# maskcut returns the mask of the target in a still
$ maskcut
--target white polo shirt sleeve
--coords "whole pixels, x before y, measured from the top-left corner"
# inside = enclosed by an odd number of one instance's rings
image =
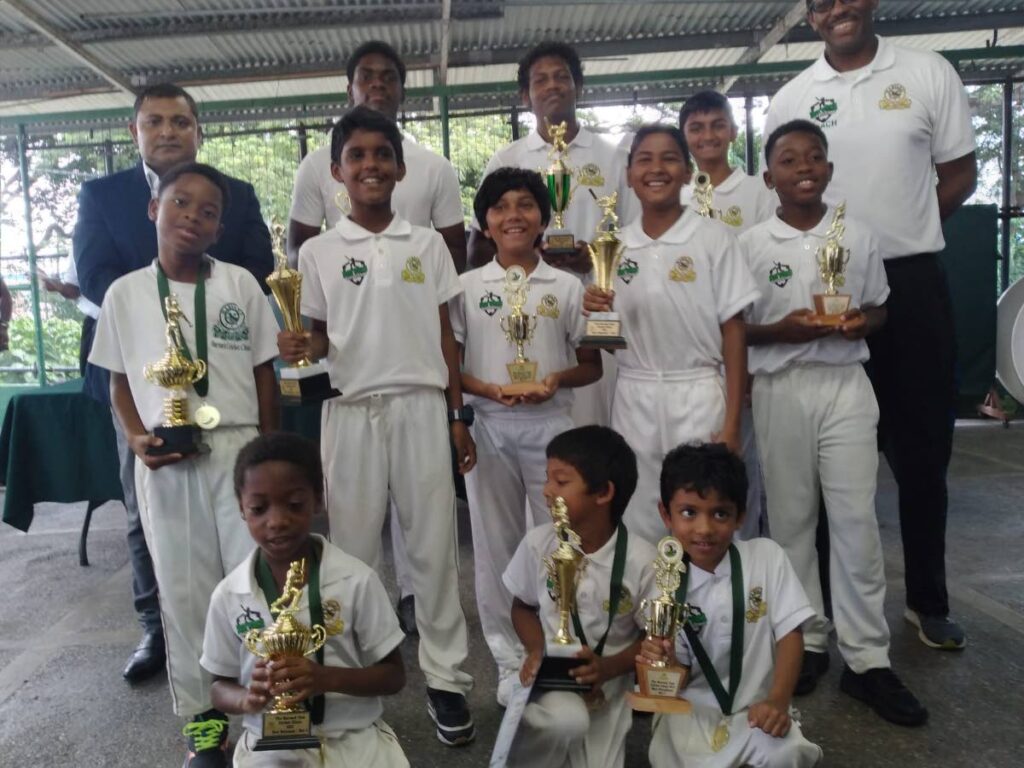
[[[798,628],[807,620],[814,617],[815,613],[797,576],[786,554],[778,544],[768,539],[758,539],[757,547],[767,566],[766,600],[769,618],[776,641]]]
[[[958,159],[975,151],[975,134],[971,119],[971,112],[967,92],[956,71],[946,59],[942,58],[936,67],[936,77],[935,112],[932,116],[933,131],[931,137],[931,153],[935,163],[943,163]]]
[[[715,304],[719,323],[723,323],[739,313],[758,299],[760,293],[736,238],[730,233],[723,230],[721,239],[714,252],[710,254],[712,259],[712,277],[714,282]]]
[[[200,663],[202,667],[215,676],[233,679],[237,681],[241,679],[240,638],[232,629],[233,624],[230,610],[236,607],[229,605],[229,596],[225,579],[216,588],[211,598],[206,621]]]
[[[320,152],[310,152],[301,162],[297,170],[293,187],[292,202],[289,215],[290,219],[309,226],[320,227],[326,217],[325,204],[321,190],[320,180],[323,174],[323,169],[318,166],[322,163],[323,157]]]
[[[503,575],[502,580],[505,586],[513,596],[529,606],[538,607],[539,603],[537,591],[537,575],[541,566],[530,540],[529,532],[521,541]]]
[[[278,351],[276,340],[277,338],[278,326],[269,303],[270,299],[264,295],[255,278],[246,270],[240,277],[240,289],[246,305],[246,313],[250,321],[252,337],[251,349],[253,366],[259,365],[277,357]]]
[[[312,319],[326,322],[328,308],[322,281],[317,266],[317,262],[313,255],[312,248],[306,247],[322,236],[318,236],[308,240],[300,247],[298,267],[303,279],[302,284],[300,313]]]
[[[584,290],[583,283],[578,279],[572,279],[566,309],[568,313],[566,317],[566,324],[569,345],[573,348],[578,348],[580,342],[585,335],[586,329],[586,318],[583,314],[583,306]]]
[[[123,349],[119,333],[119,319],[126,322],[127,318],[122,311],[119,286],[125,278],[121,278],[112,284],[105,295],[96,328],[94,340],[88,359],[91,364],[116,373],[126,373],[126,368],[123,353]]]
[[[360,569],[353,602],[354,610],[354,635],[358,639],[359,653],[364,667],[376,664],[401,645],[405,636],[400,627],[395,613],[383,584],[375,572],[368,568]]]
[[[880,247],[878,240],[872,233],[868,233],[865,239],[867,244],[867,264],[860,304],[861,307],[874,307],[881,306],[887,299],[890,292]]]
[[[458,295],[449,300],[448,305],[449,317],[455,339],[461,345],[465,346],[467,335],[467,327],[465,307],[465,290],[466,284],[465,280],[461,280],[463,289]]]
[[[448,301],[463,292],[463,287],[442,236],[434,231],[429,239],[430,257],[435,270],[435,284],[437,288],[437,302],[438,306],[448,303]]]
[[[439,229],[459,225],[464,225],[460,182],[456,171],[450,162],[446,161],[438,175],[438,185],[432,200],[431,219],[434,227]]]

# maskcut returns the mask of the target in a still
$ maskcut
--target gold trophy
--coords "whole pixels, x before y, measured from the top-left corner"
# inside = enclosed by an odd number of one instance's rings
[[[552,214],[552,222],[547,231],[545,253],[549,255],[569,255],[576,252],[574,235],[564,227],[564,214],[572,199],[572,171],[565,161],[568,149],[565,139],[568,124],[564,122],[552,126],[545,117],[545,122],[552,144],[548,157],[553,161],[546,173],[548,191]]]
[[[570,672],[582,662],[575,656],[582,648],[582,644],[573,635],[571,627],[571,617],[575,604],[576,590],[582,570],[585,565],[579,536],[571,529],[566,505],[563,498],[557,496],[550,509],[558,545],[552,554],[543,560],[547,571],[549,592],[558,605],[559,623],[555,635],[547,641],[545,655],[537,674],[535,685],[538,689],[581,691],[590,691],[591,685],[578,683]]]
[[[143,375],[148,382],[169,390],[164,402],[164,422],[153,429],[153,435],[164,441],[162,446],[150,446],[145,452],[150,455],[163,455],[175,453],[188,454],[200,452],[206,449],[200,438],[200,429],[189,416],[187,387],[206,376],[207,364],[202,360],[191,360],[181,351],[185,348],[180,323],[184,318],[175,294],[169,294],[165,300],[166,327],[165,331],[166,347],[163,357],[157,361],[144,366]]]
[[[649,639],[674,641],[680,620],[686,619],[687,606],[678,604],[675,599],[675,594],[680,585],[681,574],[685,569],[682,547],[674,537],[666,536],[658,543],[658,556],[654,562],[657,585],[662,594],[654,600],[642,599],[641,608],[645,613],[646,634]],[[681,713],[690,711],[691,706],[688,701],[678,698],[677,694],[687,681],[689,669],[663,660],[647,664],[637,662],[636,667],[640,693],[630,693],[628,697],[631,707],[639,711],[666,713]]]
[[[265,660],[278,660],[284,658],[300,658],[314,653],[322,647],[327,637],[326,629],[321,625],[306,627],[295,618],[305,579],[305,558],[290,564],[282,594],[269,608],[278,617],[268,629],[251,629],[244,635],[244,644],[251,653]],[[284,702],[294,694],[286,692],[274,697],[273,707],[263,714],[262,735],[253,748],[254,751],[307,749],[320,747],[320,740],[311,734],[310,714],[301,701],[290,705]]]
[[[604,197],[593,196],[604,213],[597,227],[596,238],[587,245],[594,271],[594,284],[603,291],[610,292],[618,269],[618,265],[625,248],[617,236],[619,231],[618,217],[615,211],[618,193],[614,192]],[[617,312],[591,312],[586,322],[585,334],[580,343],[581,348],[624,349],[627,345],[621,331],[621,321]]]
[[[820,277],[826,288],[825,293],[814,293],[815,321],[821,325],[838,325],[841,321],[841,316],[850,309],[851,295],[838,293],[838,288],[845,286],[845,271],[850,255],[849,249],[842,247],[841,241],[845,231],[845,201],[835,207],[832,221],[826,234],[825,243],[816,251]]]
[[[302,276],[300,272],[287,266],[284,227],[273,222],[271,228],[276,268],[266,279],[282,316],[285,328],[292,332],[304,332],[300,309]],[[280,371],[280,392],[285,401],[322,401],[339,393],[331,387],[328,373],[320,362],[313,362],[306,356]]]
[[[721,211],[713,208],[713,198],[714,188],[711,182],[710,176],[707,172],[699,171],[694,177],[693,197],[698,215],[708,218],[715,219],[722,219]]]
[[[538,363],[525,358],[524,346],[531,341],[535,330],[537,317],[522,312],[528,288],[527,274],[522,266],[514,265],[507,270],[504,283],[507,302],[511,309],[511,314],[501,317],[501,326],[509,342],[516,347],[516,355],[513,361],[506,365],[511,383],[501,387],[502,395],[517,396],[544,390],[543,384],[536,382]]]

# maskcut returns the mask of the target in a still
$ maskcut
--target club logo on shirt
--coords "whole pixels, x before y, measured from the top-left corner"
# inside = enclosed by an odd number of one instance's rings
[[[834,127],[837,123],[835,119],[835,115],[839,109],[836,100],[828,97],[820,97],[810,106],[809,117],[824,127]]]
[[[242,613],[235,620],[235,631],[239,636],[243,636],[250,630],[263,628],[265,624],[260,612],[242,604]]]
[[[617,616],[629,615],[633,610],[632,594],[624,584],[621,588],[619,603],[617,607]],[[610,600],[605,600],[602,604],[602,610],[607,614],[610,610]]]
[[[879,108],[883,110],[902,110],[909,109],[912,103],[907,94],[905,86],[898,83],[893,83],[886,87],[883,98],[879,100]]]
[[[349,257],[342,267],[342,277],[357,286],[362,284],[367,274],[368,270],[365,262],[361,260]]]
[[[228,341],[245,341],[249,339],[249,330],[245,321],[245,312],[236,303],[227,303],[221,307],[218,321],[213,327],[213,334],[215,338]]]
[[[793,277],[793,272],[789,265],[783,264],[780,262],[774,262],[768,273],[768,280],[779,288],[784,288]]]
[[[690,628],[694,633],[699,635],[707,623],[707,617],[699,606],[690,604],[684,624]]]
[[[741,227],[743,224],[742,212],[739,206],[731,206],[722,214],[721,221],[726,224],[733,227]]]
[[[695,281],[697,276],[694,267],[694,263],[692,258],[688,256],[680,256],[676,261],[669,273],[669,277],[672,281],[688,283]]]
[[[745,613],[745,618],[747,623],[755,623],[767,614],[767,605],[763,598],[763,587],[755,587],[750,590],[748,597],[748,607]]]
[[[622,281],[628,285],[634,278],[638,274],[639,270],[638,263],[628,257],[624,257],[621,261],[617,271],[617,275]]]
[[[424,282],[425,276],[422,270],[421,260],[417,257],[408,257],[401,273],[402,280],[409,283],[416,283],[420,284]]]
[[[537,315],[544,316],[553,319],[557,319],[560,315],[560,311],[557,297],[552,294],[546,294],[541,299],[537,309]]]
[[[479,302],[479,308],[490,317],[494,316],[503,306],[502,298],[498,295],[488,290],[481,298]]]
[[[341,618],[341,608],[339,602],[333,599],[330,599],[323,602],[324,627],[328,636],[332,636],[340,634],[344,631],[344,622]]]
[[[604,187],[605,181],[601,168],[595,163],[586,163],[579,168],[577,175],[577,179],[579,184],[590,187]]]

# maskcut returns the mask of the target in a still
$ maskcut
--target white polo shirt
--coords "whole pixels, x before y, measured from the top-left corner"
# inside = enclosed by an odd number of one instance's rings
[[[564,216],[565,228],[572,232],[576,239],[589,242],[594,236],[603,213],[589,191],[602,198],[618,190],[617,213],[623,225],[641,212],[639,202],[626,182],[627,152],[581,125],[577,134],[568,145],[566,163],[573,172],[572,196]],[[513,167],[537,171],[544,178],[552,162],[549,153],[552,146],[535,131],[498,150],[487,163],[484,177],[500,167]],[[480,227],[474,216],[471,225],[479,231]]]
[[[768,189],[761,176],[750,176],[742,168],[736,168],[728,178],[713,189],[712,206],[722,214],[719,220],[733,228],[737,234],[773,216],[779,201],[775,192]],[[694,204],[692,184],[688,184],[681,189],[681,200],[683,204],[689,206]]]
[[[299,255],[299,270],[304,277],[300,311],[308,317],[326,322],[329,347],[326,361],[332,385],[341,391],[340,402],[353,402],[374,394],[395,394],[426,387],[444,390],[448,385],[448,370],[442,354],[439,308],[463,290],[443,239],[435,230],[414,226],[396,214],[385,231],[373,233],[347,218],[340,219],[334,227],[303,243]]]
[[[726,225],[700,216],[687,207],[676,223],[656,241],[645,234],[639,217],[619,233],[626,247],[613,286],[615,291],[614,308],[620,315],[627,348],[616,353],[619,365],[624,368],[654,371],[687,371],[702,368],[719,368],[723,363],[721,324],[741,311],[758,297],[758,291],[742,257],[736,239]]]
[[[503,582],[512,595],[528,605],[539,607],[538,615],[546,638],[554,638],[559,622],[558,607],[548,588],[548,574],[543,560],[558,548],[553,525],[541,525],[529,530],[518,547],[503,575]],[[656,588],[652,564],[657,555],[655,548],[637,535],[628,535],[622,591],[616,617],[609,630],[603,655],[608,656],[619,652],[642,636],[645,629],[644,613],[640,605],[643,598],[654,599],[660,594]],[[576,594],[577,610],[587,641],[591,647],[595,647],[608,627],[611,578],[615,549],[618,536],[617,531],[599,550],[583,558]]]
[[[205,401],[217,408],[221,415],[220,426],[256,426],[259,422],[254,367],[276,357],[278,327],[268,302],[255,278],[244,268],[206,256],[211,271],[205,282],[206,301],[209,391],[205,399],[198,396],[192,386],[187,388],[190,415]],[[169,391],[147,381],[143,374],[144,365],[159,361],[166,350],[166,325],[158,292],[156,259],[149,265],[116,279],[105,295],[89,360],[92,364],[127,376],[135,406],[146,429],[150,431],[164,422],[163,403]],[[192,355],[196,354],[195,327],[195,284],[169,280],[169,292],[176,295],[184,318],[180,325],[183,339]]]
[[[801,117],[821,126],[829,140],[829,158],[834,164],[834,176],[825,193],[825,201],[834,205],[846,199],[850,215],[867,223],[879,238],[884,258],[939,251],[944,247],[933,164],[949,162],[973,152],[976,146],[967,94],[953,66],[935,52],[906,49],[880,38],[875,58],[864,68],[839,74],[823,56],[781,89],[771,102],[764,131],[766,137],[782,123]]]
[[[814,309],[813,293],[824,293],[825,286],[820,277],[817,261],[817,251],[823,244],[834,213],[830,207],[817,226],[806,232],[793,228],[776,216],[739,236],[741,248],[760,291],[760,296],[746,312],[746,322],[759,325],[774,323],[793,311],[801,308]],[[845,283],[838,291],[851,295],[851,308],[879,306],[888,299],[889,289],[877,239],[862,223],[847,217],[842,246],[849,249],[850,255],[845,274]],[[775,373],[795,363],[811,363],[843,365],[866,361],[870,357],[866,340],[849,341],[836,334],[805,344],[776,344],[749,346],[748,351],[748,368],[752,374]]]
[[[404,636],[380,579],[370,567],[332,545],[320,536],[312,535],[323,546],[320,567],[320,591],[328,636],[324,648],[324,665],[329,667],[365,668],[378,663],[402,643]],[[273,622],[268,602],[255,577],[256,550],[217,585],[210,600],[200,663],[210,674],[235,680],[248,688],[257,657],[249,652],[242,641],[250,628],[269,628]],[[370,727],[384,712],[380,696],[357,696],[328,692],[325,696],[324,720],[320,726],[312,726],[316,735],[339,736],[344,732]],[[307,626],[311,625],[308,587],[303,589],[296,618]],[[262,729],[260,713],[243,716],[243,726],[258,737]],[[339,620],[343,622],[340,633],[333,633]]]
[[[778,544],[766,538],[758,538],[745,541],[734,541],[740,556],[743,579],[744,608],[745,614],[742,675],[733,705],[734,714],[767,697],[772,685],[775,663],[775,646],[778,640],[798,628],[815,614],[786,554]],[[729,677],[732,624],[732,570],[730,559],[727,554],[712,574],[690,564],[687,603],[692,607],[699,607],[708,621],[698,630],[698,636],[725,688],[729,689]],[[719,705],[694,655],[684,632],[680,630],[676,640],[677,660],[691,666],[690,680],[680,695],[695,704],[718,710]]]
[[[406,175],[395,187],[392,197],[392,208],[413,225],[437,229],[464,224],[459,180],[456,171],[447,159],[417,144],[407,136],[403,135],[402,144]],[[290,218],[308,226],[319,227],[325,220],[329,229],[349,213],[346,187],[330,175],[331,151],[329,143],[308,154],[301,162],[295,176]],[[344,210],[334,203],[340,192]]]
[[[507,364],[514,360],[516,349],[507,339],[501,326],[502,318],[511,313],[504,291],[505,269],[494,259],[483,267],[466,272],[460,276],[464,291],[450,302],[450,315],[455,337],[464,348],[463,371],[486,382],[502,384],[509,383]],[[534,317],[536,324],[532,341],[525,346],[526,358],[538,363],[537,382],[551,374],[577,365],[576,348],[585,331],[585,319],[582,313],[583,286],[579,278],[565,271],[556,269],[540,260],[527,280],[527,299],[522,312]],[[568,411],[573,401],[572,389],[559,389],[552,398],[538,405],[521,405],[510,408],[487,398],[466,394],[466,399],[478,412],[535,417],[555,411]]]

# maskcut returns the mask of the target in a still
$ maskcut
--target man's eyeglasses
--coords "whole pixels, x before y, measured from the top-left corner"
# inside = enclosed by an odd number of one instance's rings
[[[856,0],[807,0],[807,5],[809,10],[814,13],[823,14],[831,11],[837,1],[845,5],[855,4]]]

